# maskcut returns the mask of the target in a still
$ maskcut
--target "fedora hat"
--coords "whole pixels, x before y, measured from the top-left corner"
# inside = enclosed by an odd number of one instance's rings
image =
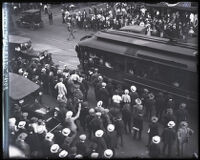
[[[104,131],[102,130],[98,130],[95,132],[95,136],[98,137],[102,137],[104,133]]]
[[[162,139],[158,136],[154,136],[153,138],[152,136],[152,142],[156,144],[160,143],[160,139]]]

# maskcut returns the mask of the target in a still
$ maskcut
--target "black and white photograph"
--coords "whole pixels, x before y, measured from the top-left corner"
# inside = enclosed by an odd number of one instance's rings
[[[112,2],[75,2],[70,1],[52,2],[31,2],[2,2],[2,9],[2,65],[2,85],[3,89],[2,96],[2,128],[3,158],[32,159],[95,159],[148,158],[152,159],[159,158],[174,159],[192,158],[199,159],[199,137],[198,76],[198,2],[140,2],[136,1]]]

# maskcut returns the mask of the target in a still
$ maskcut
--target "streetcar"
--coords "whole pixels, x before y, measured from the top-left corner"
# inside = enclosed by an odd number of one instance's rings
[[[188,101],[197,102],[197,85],[198,81],[197,68],[197,45],[193,44],[186,44],[178,42],[173,42],[168,39],[164,38],[147,36],[139,33],[126,32],[117,30],[109,30],[99,31],[91,37],[80,41],[76,47],[76,51],[84,72],[88,73],[88,70],[92,70],[92,68],[98,68],[100,73],[106,77],[113,80],[113,82],[120,83],[124,86],[127,87],[131,85],[135,85],[139,88],[147,88],[153,91],[159,91]]]

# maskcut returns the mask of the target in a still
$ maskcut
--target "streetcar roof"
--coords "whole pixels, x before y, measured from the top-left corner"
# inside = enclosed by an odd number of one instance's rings
[[[19,36],[15,35],[9,35],[9,43],[19,43],[17,44],[25,43],[31,41],[31,39],[26,37]]]
[[[136,33],[144,33],[146,30],[146,28],[141,26],[135,25],[128,25],[130,26],[125,26],[119,29],[122,31],[128,31]]]
[[[116,41],[129,44],[136,46],[140,46],[146,48],[158,50],[164,51],[166,52],[178,54],[188,56],[193,57],[197,56],[195,54],[197,50],[198,49],[185,48],[187,47],[174,45],[167,43],[167,39],[162,38],[148,37],[140,34],[132,33],[127,33],[127,34],[122,31],[112,31],[104,32],[100,31],[102,32],[97,32],[96,35],[99,38],[101,38],[109,40]],[[191,47],[195,48],[196,46],[194,45]],[[162,40],[165,43],[161,43]]]
[[[152,61],[155,61],[167,65],[172,65],[179,68],[196,72],[196,63],[193,62],[195,61],[187,58],[179,57],[177,57],[176,54],[165,54],[162,52],[157,51],[155,50],[151,50],[153,51],[148,50],[144,47],[129,45],[128,45],[124,43],[118,43],[111,41],[110,42],[106,41],[103,39],[99,39],[96,37],[91,37],[93,38],[89,38],[80,42],[79,43],[80,46],[82,46],[100,50],[112,53],[121,55],[125,55],[129,57],[136,57]],[[140,43],[138,39],[138,42],[134,42],[139,44]]]
[[[26,78],[20,75],[13,73],[10,72],[9,75],[9,96],[14,100],[18,100],[23,98],[29,95],[39,89],[39,85],[38,85]]]

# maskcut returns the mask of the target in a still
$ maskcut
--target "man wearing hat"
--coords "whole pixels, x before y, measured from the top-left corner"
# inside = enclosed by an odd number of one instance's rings
[[[100,129],[104,130],[103,121],[101,117],[102,113],[101,115],[101,112],[97,112],[95,117],[93,118],[89,124],[90,125],[93,132],[94,134],[95,132],[95,131]]]
[[[57,144],[53,144],[50,148],[50,153],[48,157],[51,158],[57,158],[59,154],[59,153],[61,150],[60,146]]]
[[[152,158],[159,158],[161,153],[160,146],[160,142],[161,138],[157,135],[156,135],[152,137],[152,141],[149,147],[149,156]]]
[[[86,138],[87,138],[85,134],[81,134],[79,137],[79,140],[76,144],[77,149],[77,153],[83,155],[84,157],[88,155],[87,154],[89,150],[88,146],[86,142]]]
[[[187,107],[186,103],[181,103],[179,106],[179,108],[176,113],[177,125],[178,123],[177,128],[178,126],[179,125],[181,121],[187,121],[189,116],[189,114],[186,108]]]
[[[90,108],[89,111],[89,115],[86,116],[85,123],[86,123],[85,126],[89,133],[89,134],[88,138],[91,139],[92,137],[92,133],[93,133],[91,124],[90,123],[92,120],[92,118],[93,120],[96,115],[95,114],[95,110],[92,108]]]
[[[176,132],[174,128],[175,124],[175,122],[173,121],[169,121],[167,125],[168,127],[165,128],[162,133],[161,136],[163,143],[163,147],[162,152],[164,155],[167,147],[168,150],[168,158],[172,157],[171,156],[172,150],[172,148],[176,139]]]
[[[147,120],[151,119],[149,118],[152,117],[153,111],[155,111],[155,98],[154,100],[155,97],[153,93],[149,93],[148,96],[147,100],[146,98],[146,104],[145,102],[146,106],[145,104],[146,112]]]
[[[97,107],[95,107],[95,111],[98,112],[104,113],[102,112],[104,112],[104,108],[102,107],[103,105],[103,101],[98,101],[97,103]]]
[[[65,150],[62,150],[59,154],[59,158],[66,158],[68,154],[69,153]]]
[[[136,86],[131,86],[130,89],[131,90],[130,94],[131,100],[131,104],[134,105],[136,104],[135,101],[138,97],[139,99],[139,95],[138,95]]]
[[[86,101],[82,103],[82,109],[80,113],[79,120],[82,127],[83,131],[86,131],[86,118],[89,114],[89,105],[87,101]]]
[[[146,146],[149,146],[151,142],[153,136],[154,137],[155,135],[159,135],[159,131],[158,126],[159,128],[158,123],[158,118],[154,116],[151,118],[151,123],[150,121],[148,132],[149,136],[148,145]]]
[[[173,121],[176,122],[176,117],[175,116],[172,108],[168,108],[166,113],[163,115],[162,120],[164,127],[166,127],[167,126],[169,121]]]
[[[105,140],[103,136],[104,135],[104,131],[102,130],[98,130],[95,132],[95,136],[93,140],[97,145],[97,152],[99,153],[100,157],[102,157],[105,149],[107,149],[107,146]]]
[[[133,138],[136,139],[137,134],[138,136],[138,140],[141,140],[142,136],[143,124],[143,114],[141,113],[137,114],[139,115],[134,116],[133,123],[133,131],[134,133]]]
[[[115,150],[117,147],[117,134],[115,130],[115,126],[112,124],[108,124],[107,129],[107,131],[105,135],[105,138],[108,149],[109,147],[113,152],[113,154],[115,154]]]
[[[107,84],[104,82],[102,82],[102,86],[99,90],[99,99],[103,101],[104,107],[104,108],[108,108],[109,100],[109,93],[106,87]]]
[[[99,101],[100,99],[100,89],[102,88],[103,78],[102,76],[98,76],[98,78],[97,78],[95,83],[94,81],[94,85],[95,91],[96,101]]]
[[[144,108],[142,102],[140,98],[137,98],[135,101],[135,103],[137,104],[133,105],[133,110],[132,108],[133,112],[132,110],[133,113],[133,116],[137,116],[139,114],[144,114]]]
[[[41,140],[42,144],[41,142],[41,148],[43,149],[43,153],[44,157],[48,157],[49,156],[51,152],[50,151],[50,147],[55,143],[54,138],[54,134],[49,132],[45,135],[45,138],[42,142]]]
[[[183,158],[184,154],[185,146],[189,141],[189,139],[194,132],[191,128],[188,127],[188,123],[186,121],[182,121],[181,120],[180,125],[177,132],[177,152],[178,156]]]

